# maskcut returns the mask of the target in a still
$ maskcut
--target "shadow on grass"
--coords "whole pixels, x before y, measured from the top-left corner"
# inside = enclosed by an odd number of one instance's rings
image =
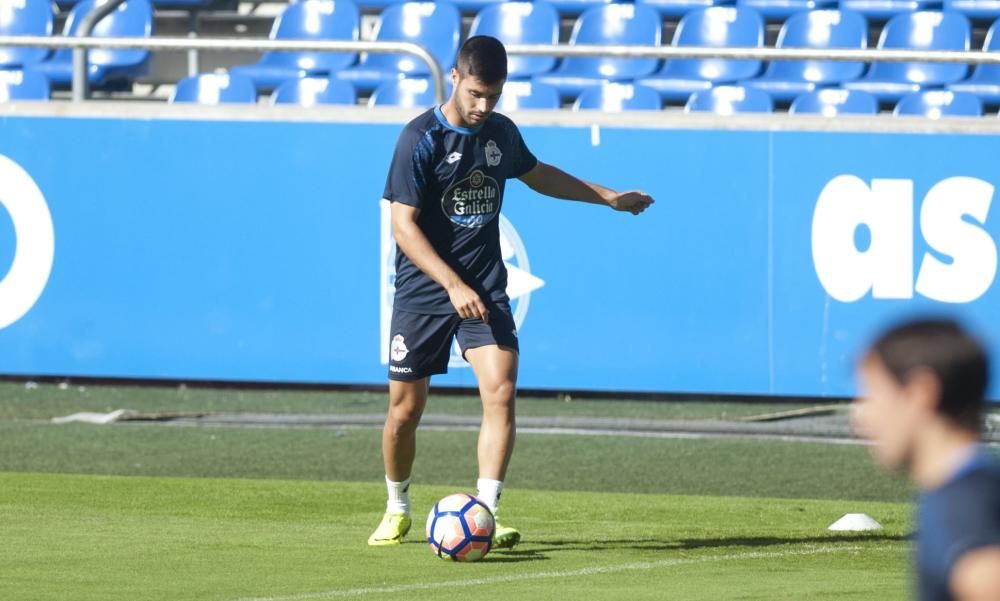
[[[547,553],[570,551],[627,550],[642,551],[669,551],[713,548],[756,549],[775,546],[812,544],[841,545],[856,543],[895,542],[910,540],[908,536],[883,534],[851,534],[808,537],[740,537],[668,540],[652,539],[584,540],[543,540],[535,542],[531,549],[532,553],[543,555]]]

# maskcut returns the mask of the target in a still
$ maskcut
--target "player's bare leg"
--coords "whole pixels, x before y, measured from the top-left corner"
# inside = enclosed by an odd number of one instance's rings
[[[489,345],[467,350],[464,355],[472,367],[477,378],[483,407],[483,416],[478,445],[479,477],[477,494],[495,513],[498,508],[502,486],[513,449],[516,434],[515,411],[516,385],[518,365],[518,353],[511,349],[495,345]],[[493,546],[511,548],[519,542],[520,534],[517,530],[497,525]]]
[[[409,382],[390,380],[389,387],[389,407],[383,431],[382,444],[383,456],[386,475],[390,480],[401,482],[410,478],[416,451],[416,431],[427,401],[429,386],[429,377],[421,380]]]
[[[389,391],[389,406],[382,439],[383,457],[389,498],[386,512],[379,526],[369,539],[368,544],[373,546],[398,545],[411,527],[409,500],[409,482],[416,451],[416,430],[425,407],[429,388],[429,377],[421,380],[410,382],[390,380]]]

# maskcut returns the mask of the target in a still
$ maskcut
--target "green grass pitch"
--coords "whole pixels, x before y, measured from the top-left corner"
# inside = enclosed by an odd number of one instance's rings
[[[519,438],[502,510],[504,521],[523,530],[524,542],[513,551],[495,551],[479,564],[455,564],[436,558],[423,540],[424,515],[440,496],[470,488],[474,480],[474,432],[427,432],[421,435],[413,495],[416,525],[406,544],[393,548],[368,548],[364,541],[379,519],[384,500],[377,429],[212,428],[159,425],[52,425],[43,418],[79,411],[133,406],[168,411],[210,405],[212,410],[298,412],[381,412],[385,401],[372,398],[367,410],[356,395],[110,389],[60,390],[50,385],[26,392],[22,384],[0,386],[0,598],[15,600],[113,600],[300,601],[331,599],[436,599],[494,597],[584,600],[632,599],[737,600],[828,599],[887,600],[908,598],[909,491],[902,481],[880,475],[859,446],[748,440],[697,440],[527,434]],[[745,410],[728,406],[588,403],[525,400],[521,409],[538,414],[692,413],[692,419]],[[835,535],[825,528],[845,512],[868,512],[885,526],[876,534]],[[452,413],[457,400],[432,400]]]

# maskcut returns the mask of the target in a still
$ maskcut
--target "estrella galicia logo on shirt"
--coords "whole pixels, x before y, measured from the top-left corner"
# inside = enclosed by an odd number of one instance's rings
[[[482,228],[497,216],[500,206],[500,187],[495,179],[485,174],[480,170],[475,170],[467,177],[455,183],[447,189],[442,198],[442,208],[446,216],[457,225],[468,228]]]

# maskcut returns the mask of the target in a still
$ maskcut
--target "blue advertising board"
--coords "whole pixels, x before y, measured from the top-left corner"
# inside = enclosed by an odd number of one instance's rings
[[[872,335],[896,318],[927,311],[955,314],[972,324],[1000,356],[1000,287],[995,283],[1000,220],[990,209],[999,176],[989,157],[1000,156],[1000,135],[853,133],[604,127],[524,125],[524,138],[540,159],[617,189],[644,188],[658,202],[638,218],[598,207],[540,197],[518,181],[508,184],[501,227],[522,351],[520,386],[541,389],[779,395],[848,396],[854,393],[852,363]],[[6,116],[0,124],[0,374],[355,384],[385,383],[393,249],[381,192],[400,123],[305,122]],[[434,383],[470,387],[474,377],[456,355],[449,373]]]

